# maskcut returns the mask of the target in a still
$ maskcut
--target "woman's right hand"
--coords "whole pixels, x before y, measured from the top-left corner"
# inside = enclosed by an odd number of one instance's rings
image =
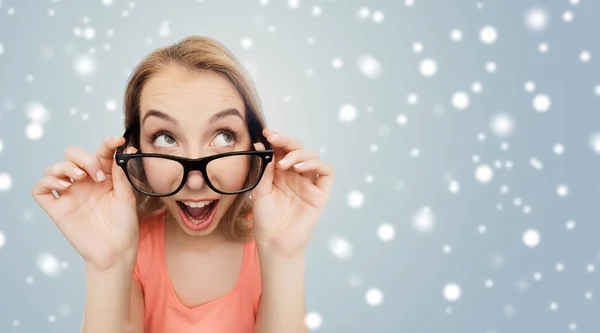
[[[133,190],[122,169],[115,164],[114,155],[116,148],[124,143],[124,137],[107,137],[94,155],[78,147],[71,147],[65,150],[66,160],[50,166],[46,169],[45,176],[32,189],[33,197],[55,223],[66,238],[89,265],[98,270],[105,270],[136,253],[139,236],[138,218],[136,211],[136,201]],[[55,197],[52,190],[56,191],[60,197]]]

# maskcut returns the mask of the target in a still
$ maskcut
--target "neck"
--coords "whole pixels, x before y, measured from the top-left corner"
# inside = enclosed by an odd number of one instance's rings
[[[202,236],[193,236],[189,235],[183,231],[176,220],[171,214],[167,213],[165,217],[165,233],[167,233],[167,237],[173,240],[173,244],[180,248],[188,250],[204,252],[212,249],[218,244],[222,244],[225,238],[220,231],[219,228],[210,234]]]

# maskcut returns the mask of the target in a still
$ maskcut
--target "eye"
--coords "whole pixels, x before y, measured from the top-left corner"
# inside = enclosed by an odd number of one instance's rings
[[[155,136],[153,140],[154,144],[160,147],[168,147],[168,146],[176,144],[176,140],[171,136],[167,134],[159,134]]]
[[[215,140],[215,144],[218,146],[227,146],[231,145],[235,143],[236,137],[235,133],[228,131],[223,131],[225,132],[221,132],[216,136]]]

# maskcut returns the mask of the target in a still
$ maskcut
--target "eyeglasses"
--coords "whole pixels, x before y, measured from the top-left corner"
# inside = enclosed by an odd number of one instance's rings
[[[126,131],[124,136],[127,142],[116,150],[115,157],[117,164],[121,167],[129,181],[137,191],[149,196],[162,197],[174,195],[184,187],[190,171],[200,171],[204,178],[205,183],[215,192],[226,195],[232,195],[249,191],[256,187],[262,177],[267,166],[273,160],[273,150],[257,150],[228,152],[195,159],[163,154],[151,153],[140,153],[128,154],[124,152],[131,142],[131,135],[134,131],[132,127]]]

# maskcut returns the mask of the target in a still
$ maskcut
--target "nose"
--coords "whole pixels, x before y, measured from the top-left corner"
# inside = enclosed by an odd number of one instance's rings
[[[203,176],[201,172],[199,171],[190,171],[190,172],[186,181],[186,186],[191,190],[200,190],[205,185],[205,181]]]

